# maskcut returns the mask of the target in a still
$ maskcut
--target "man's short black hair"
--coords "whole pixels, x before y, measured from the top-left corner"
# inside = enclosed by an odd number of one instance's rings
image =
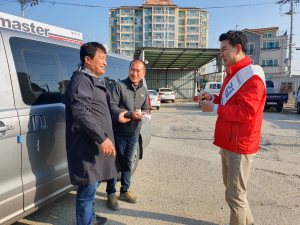
[[[132,64],[132,63],[138,61],[142,62],[144,66],[144,70],[146,71],[146,66],[145,62],[140,59],[135,59],[131,61],[129,67],[130,69]]]
[[[229,40],[229,44],[234,47],[235,47],[239,44],[241,45],[242,49],[242,50],[246,55],[248,44],[248,39],[246,35],[243,33],[244,32],[231,30],[226,33],[221,34],[219,38],[219,40],[220,42],[225,40]]]
[[[94,58],[98,49],[99,49],[104,53],[106,54],[106,50],[104,46],[101,44],[97,42],[90,42],[83,44],[80,49],[80,59],[83,66],[85,62],[84,60],[85,56],[89,56],[92,60]]]

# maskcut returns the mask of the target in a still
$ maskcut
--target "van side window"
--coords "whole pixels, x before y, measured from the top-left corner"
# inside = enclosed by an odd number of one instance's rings
[[[130,61],[126,61],[115,57],[107,57],[107,65],[105,69],[104,79],[106,88],[109,90],[112,88],[113,84],[128,77],[128,73],[129,69]]]
[[[222,87],[222,85],[221,84],[217,84],[217,89],[221,89]]]
[[[22,98],[25,104],[30,105],[39,105],[56,103],[60,103],[73,72],[76,70],[76,66],[80,62],[79,53],[79,49],[75,49],[56,45],[42,42],[13,37],[10,38],[10,42],[19,82]]]
[[[216,84],[210,84],[210,89],[216,89]]]

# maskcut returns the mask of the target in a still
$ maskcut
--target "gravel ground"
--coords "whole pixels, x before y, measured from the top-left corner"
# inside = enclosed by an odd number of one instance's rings
[[[141,161],[132,179],[131,191],[137,195],[139,202],[133,205],[119,200],[120,210],[116,211],[109,210],[106,205],[105,183],[98,188],[95,206],[95,211],[109,219],[106,225],[118,225],[125,224],[129,225],[152,224],[162,225],[173,224],[192,224],[208,225],[228,223],[229,215],[229,209],[224,199],[224,187],[222,181],[219,148],[212,145],[216,115],[209,113],[202,113],[196,102],[176,100],[176,103],[162,103],[160,110],[152,110],[152,136],[151,143],[144,153],[144,157]],[[253,163],[248,184],[248,197],[255,221],[255,225],[269,224],[274,225],[300,225],[300,148],[299,143],[300,115],[296,114],[296,110],[290,101],[280,113],[270,110],[265,111],[262,132],[262,137],[260,149]],[[69,194],[48,205],[27,217],[19,221],[14,225],[31,224],[75,224],[75,192],[70,192]],[[116,189],[119,190],[119,182]]]

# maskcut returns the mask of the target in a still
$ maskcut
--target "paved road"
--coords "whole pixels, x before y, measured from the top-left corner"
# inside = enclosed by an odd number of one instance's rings
[[[202,113],[195,102],[187,101],[178,101],[174,103],[163,103],[160,110],[152,110],[152,138],[150,146],[145,150],[144,159],[140,161],[136,172],[133,177],[133,183],[131,189],[139,198],[139,204],[131,204],[119,201],[121,210],[111,212],[106,206],[105,183],[98,188],[95,207],[96,212],[109,218],[108,225],[119,225],[124,224],[131,225],[150,224],[165,225],[173,224],[210,225],[228,223],[229,209],[224,199],[224,187],[222,183],[219,149],[212,145],[216,115]],[[264,117],[261,146],[253,164],[248,185],[248,196],[255,220],[255,225],[300,225],[300,144],[299,140],[300,122],[300,115],[296,114],[295,110],[291,105],[279,113],[272,111],[265,111]],[[75,224],[75,191],[65,196],[16,223],[15,225],[28,224]]]

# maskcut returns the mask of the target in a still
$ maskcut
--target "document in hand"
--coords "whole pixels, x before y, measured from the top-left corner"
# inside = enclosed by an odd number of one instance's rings
[[[144,115],[142,118],[142,123],[146,123],[150,121],[151,119],[151,115]]]

